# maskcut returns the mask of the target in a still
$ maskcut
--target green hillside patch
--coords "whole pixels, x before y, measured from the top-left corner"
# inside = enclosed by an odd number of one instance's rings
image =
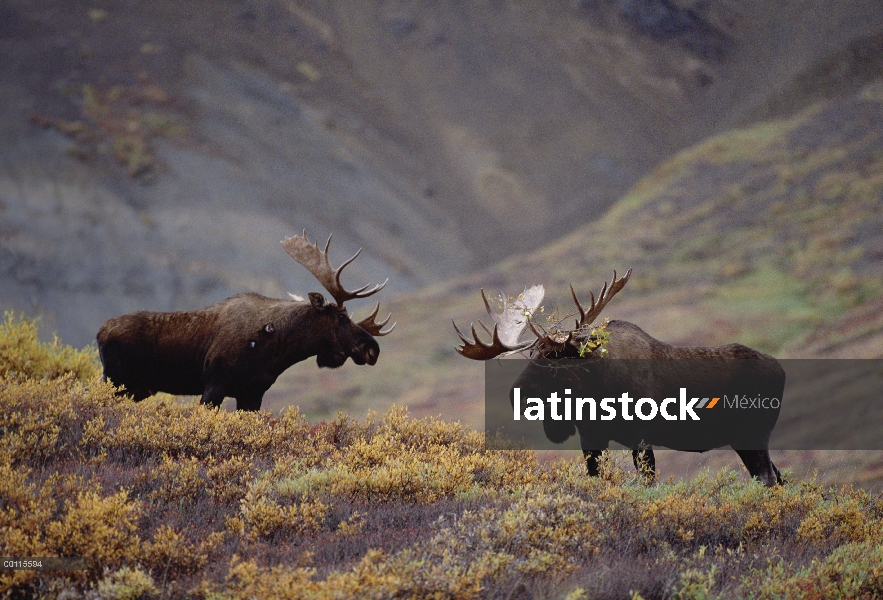
[[[599,282],[608,276],[598,264],[634,268],[636,278],[650,278],[642,285],[630,286],[621,297],[640,292],[651,305],[656,293],[695,288],[704,310],[696,317],[728,320],[743,333],[742,343],[758,343],[773,353],[818,324],[883,295],[879,250],[883,245],[883,152],[883,104],[861,93],[854,97],[815,106],[788,120],[769,122],[722,134],[677,155],[646,178],[601,220],[562,240],[542,255],[544,261],[557,263],[550,273],[587,273]],[[565,249],[582,245],[585,256],[577,259]]]
[[[736,316],[744,323],[738,334],[740,342],[763,351],[776,352],[784,345],[810,328],[822,322],[831,308],[808,301],[806,293],[806,285],[794,277],[770,267],[763,267],[740,277],[737,282],[727,283],[715,288],[704,301],[704,306],[712,313],[725,313]]]

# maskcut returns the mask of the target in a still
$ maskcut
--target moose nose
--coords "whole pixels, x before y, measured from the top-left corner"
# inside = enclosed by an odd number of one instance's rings
[[[379,347],[369,346],[365,351],[364,355],[366,362],[370,365],[374,365],[377,361],[379,354]]]

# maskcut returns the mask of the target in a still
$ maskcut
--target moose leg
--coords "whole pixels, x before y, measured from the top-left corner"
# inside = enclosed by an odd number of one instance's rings
[[[247,396],[245,395],[236,397],[237,406],[237,410],[250,411],[256,411],[260,410],[263,394],[256,396]]]
[[[636,469],[639,474],[645,476],[651,483],[656,481],[656,470],[655,457],[652,446],[642,441],[637,448],[633,449],[633,461]]]
[[[768,450],[736,450],[747,470],[752,477],[757,477],[765,486],[770,487],[782,484],[781,474],[772,462]]]
[[[216,387],[206,387],[202,395],[200,403],[204,405],[211,405],[218,409],[221,405],[226,395],[222,388]]]
[[[604,450],[583,450],[588,475],[594,477],[598,476],[600,472],[599,469],[599,460],[603,451]]]
[[[591,448],[590,446],[594,445],[594,441],[590,442],[581,436],[580,439],[581,444],[587,469],[588,475],[594,477],[599,475],[599,459],[604,449],[599,449]]]

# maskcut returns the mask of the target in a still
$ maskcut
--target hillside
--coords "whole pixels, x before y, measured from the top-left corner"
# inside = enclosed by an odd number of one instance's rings
[[[375,369],[346,365],[336,373],[303,367],[291,368],[267,394],[264,406],[277,410],[291,402],[313,418],[328,418],[340,410],[357,416],[401,402],[416,415],[439,415],[479,427],[483,426],[484,366],[455,354],[456,336],[449,322],[452,317],[462,326],[485,315],[478,289],[515,292],[540,281],[547,287],[546,307],[563,315],[573,311],[568,288],[570,281],[583,299],[611,278],[613,268],[635,270],[629,283],[605,312],[606,316],[634,321],[652,335],[670,343],[714,345],[739,341],[781,357],[883,358],[883,325],[878,308],[883,294],[883,210],[883,96],[880,83],[874,83],[854,94],[808,108],[793,118],[766,122],[717,136],[681,153],[647,176],[603,217],[539,251],[511,259],[487,270],[386,303],[400,324],[395,333],[382,340],[381,358]],[[780,453],[777,459],[807,478],[817,469],[827,481],[879,486],[883,463],[879,452],[859,453]],[[697,467],[739,466],[734,453],[728,451],[705,454],[662,453],[660,472],[680,476],[696,472]]]
[[[364,245],[365,257],[351,269],[354,280],[391,278],[390,294],[423,288],[543,246],[599,217],[642,176],[676,152],[712,135],[773,115],[786,115],[818,99],[855,90],[880,71],[883,16],[875,2],[815,2],[811,11],[796,3],[672,0],[440,3],[299,2],[294,0],[101,1],[13,0],[0,5],[0,224],[0,307],[42,316],[47,327],[73,344],[88,344],[105,318],[137,309],[191,309],[248,289],[276,296],[315,289],[315,284],[278,249],[277,241],[304,228],[320,238],[334,231],[340,258]]]
[[[406,403],[417,414],[451,414],[474,424],[482,423],[483,367],[454,353],[457,338],[449,319],[464,325],[484,315],[479,288],[517,293],[529,284],[544,283],[547,291],[547,310],[572,311],[568,283],[584,298],[611,277],[613,269],[633,269],[631,280],[606,312],[606,317],[633,320],[653,336],[673,343],[713,345],[737,341],[783,357],[847,356],[883,358],[883,332],[877,307],[883,294],[883,153],[883,87],[876,82],[854,94],[813,106],[789,119],[769,121],[716,136],[666,161],[640,182],[604,216],[536,252],[515,257],[486,270],[398,298],[385,306],[401,324],[394,334],[382,340],[382,356],[375,370],[348,365],[334,373],[294,367],[270,392],[270,406],[280,406],[293,399],[308,415],[325,416],[339,409],[361,414],[369,408],[381,409],[394,402]]]
[[[587,478],[578,453],[488,450],[484,444],[484,365],[458,356],[451,317],[462,326],[485,316],[478,289],[516,293],[532,283],[546,284],[545,313],[559,319],[573,311],[568,284],[584,299],[616,271],[634,274],[604,315],[634,321],[655,337],[678,344],[744,343],[781,357],[883,357],[883,13],[874,1],[801,3],[718,0],[540,0],[471,2],[312,2],[297,0],[11,0],[0,3],[0,306],[39,319],[40,326],[7,313],[0,325],[0,556],[81,556],[87,564],[77,571],[0,571],[1,597],[173,599],[320,598],[882,598],[883,590],[883,452],[773,452],[786,484],[769,490],[749,479],[734,452],[656,453],[660,481],[649,485],[621,451],[606,453],[599,478]],[[392,280],[379,299],[399,326],[381,340],[378,364],[319,370],[312,359],[291,367],[268,392],[259,413],[206,409],[188,397],[157,396],[135,404],[101,381],[93,336],[104,319],[130,310],[194,308],[247,289],[278,297],[319,287],[277,244],[305,227],[313,240],[334,231],[333,264],[364,246],[345,283]]]
[[[879,497],[847,487],[827,488],[815,481],[790,482],[771,490],[728,471],[705,472],[687,481],[651,484],[622,470],[612,455],[604,459],[600,478],[587,478],[579,461],[538,462],[532,451],[487,451],[481,432],[441,420],[411,418],[401,407],[359,421],[342,415],[332,421],[309,422],[295,409],[280,415],[219,411],[162,397],[134,404],[94,378],[98,367],[93,350],[38,343],[34,325],[6,319],[0,330],[0,554],[11,557],[80,557],[78,570],[5,570],[0,573],[0,595],[11,598],[247,599],[416,598],[683,598],[876,598],[883,595],[883,508]]]

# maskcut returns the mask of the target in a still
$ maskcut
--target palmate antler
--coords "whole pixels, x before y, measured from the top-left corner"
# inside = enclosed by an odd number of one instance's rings
[[[616,278],[616,271],[613,272],[613,277],[609,289],[606,280],[599,297],[596,305],[594,294],[590,291],[591,306],[587,312],[577,299],[572,283],[570,287],[571,293],[580,315],[580,317],[575,323],[575,332],[592,323],[598,316],[607,304],[626,284],[633,270],[629,269],[625,275],[619,279]]]
[[[285,251],[300,264],[310,271],[334,299],[339,308],[348,300],[366,298],[380,291],[386,284],[388,280],[369,289],[370,283],[360,288],[352,291],[345,290],[340,281],[340,277],[344,268],[355,260],[361,253],[361,248],[350,258],[342,263],[337,269],[333,269],[330,265],[327,254],[332,236],[330,234],[323,251],[319,249],[318,244],[309,242],[304,229],[302,236],[294,236],[286,238],[281,243]],[[379,302],[370,316],[356,324],[375,336],[381,336],[390,333],[395,326],[395,322],[387,331],[381,331],[382,327],[389,321],[391,314],[381,322],[374,322],[379,310]]]
[[[388,280],[381,284],[376,285],[371,289],[367,291],[371,284],[367,284],[359,289],[352,291],[345,290],[340,282],[340,276],[344,268],[355,260],[361,252],[361,248],[349,259],[345,261],[336,269],[332,269],[329,263],[327,253],[332,236],[330,234],[325,246],[325,250],[320,250],[317,243],[309,243],[304,229],[302,236],[293,236],[285,239],[281,243],[286,252],[298,262],[310,271],[334,299],[339,307],[348,300],[368,297],[380,291],[386,284]]]
[[[492,332],[479,319],[478,324],[493,338],[490,345],[483,343],[478,336],[474,324],[471,325],[472,341],[466,337],[452,320],[454,327],[464,345],[455,348],[462,355],[473,360],[489,360],[502,354],[522,351],[532,346],[536,341],[520,345],[518,339],[528,324],[533,313],[540,304],[544,295],[543,285],[536,285],[527,289],[515,300],[510,302],[501,291],[500,296],[503,303],[503,313],[494,313],[482,288],[481,293],[487,312],[495,324]]]
[[[482,322],[478,321],[482,328],[492,336],[492,344],[485,344],[478,338],[474,324],[471,329],[473,340],[469,340],[454,323],[454,327],[464,345],[455,348],[462,355],[473,360],[488,360],[506,353],[523,351],[539,343],[560,347],[571,341],[576,334],[594,321],[613,297],[625,286],[633,270],[629,269],[622,278],[617,279],[615,270],[610,286],[605,282],[596,304],[595,295],[590,292],[591,304],[587,310],[578,300],[572,285],[570,287],[572,297],[580,314],[573,330],[558,333],[551,335],[540,330],[532,323],[531,316],[542,300],[544,293],[543,285],[537,285],[527,289],[519,298],[509,303],[501,292],[504,308],[501,314],[493,313],[482,289],[481,293],[488,313],[496,324],[492,332]],[[519,344],[518,339],[527,326],[537,338],[531,342]]]
[[[356,324],[363,329],[364,329],[374,336],[383,336],[389,334],[395,327],[397,323],[395,321],[385,332],[381,329],[387,324],[391,317],[391,312],[382,322],[374,322],[379,310],[379,301],[370,315]]]

